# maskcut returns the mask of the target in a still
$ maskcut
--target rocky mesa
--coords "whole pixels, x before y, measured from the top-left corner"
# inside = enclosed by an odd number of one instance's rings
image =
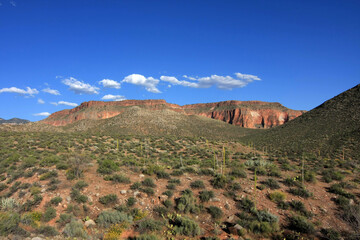
[[[153,110],[155,115],[157,110],[167,109],[188,115],[198,115],[226,122],[238,126],[248,128],[269,128],[283,124],[303,114],[306,111],[298,110],[291,110],[278,103],[255,101],[227,101],[211,103],[186,105],[182,106],[175,104],[168,103],[164,100],[126,100],[122,101],[107,102],[99,101],[93,101],[85,102],[78,106],[72,109],[64,110],[54,113],[41,122],[55,126],[65,126],[80,120],[89,119],[94,120],[105,119],[113,117],[123,113],[127,107],[137,106],[148,109]]]

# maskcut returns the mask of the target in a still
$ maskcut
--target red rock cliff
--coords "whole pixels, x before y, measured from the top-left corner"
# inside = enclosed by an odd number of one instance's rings
[[[242,127],[251,128],[268,128],[280,125],[301,115],[304,111],[299,111],[288,109],[280,104],[256,101],[227,101],[214,103],[196,104],[182,106],[168,103],[164,100],[127,100],[123,101],[111,102],[93,101],[85,102],[73,109],[56,112],[41,122],[56,126],[64,126],[83,119],[90,119],[94,120],[110,118],[122,113],[126,107],[138,106],[154,110],[167,109],[183,113],[189,115],[198,115],[219,120]]]

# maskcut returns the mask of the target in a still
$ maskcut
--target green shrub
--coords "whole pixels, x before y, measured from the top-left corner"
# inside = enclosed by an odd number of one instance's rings
[[[180,185],[181,183],[180,179],[174,178],[167,181],[169,182],[167,183],[171,184]]]
[[[45,211],[43,215],[42,214],[42,219],[40,219],[44,222],[48,222],[56,217],[56,210],[54,208],[50,207],[48,207]]]
[[[19,230],[20,217],[19,214],[12,212],[0,212],[0,235],[3,236],[7,236],[11,234],[16,234]]]
[[[116,194],[109,194],[105,196],[99,198],[99,202],[103,204],[104,205],[114,204],[118,202],[118,198]]]
[[[172,225],[173,223],[175,233],[177,234],[194,237],[200,235],[201,233],[201,229],[198,224],[194,221],[187,217],[183,217],[179,215],[177,215],[171,222]]]
[[[334,229],[321,229],[321,232],[324,237],[324,239],[331,240],[340,240],[342,239],[340,233]]]
[[[170,179],[170,174],[166,173],[168,172],[162,171],[160,171],[156,173],[157,177],[160,179]]]
[[[62,213],[64,214],[60,214],[59,219],[56,221],[60,226],[61,227],[65,226],[66,224],[71,222],[71,221],[74,216],[72,214]]]
[[[246,196],[246,197],[242,199],[236,203],[236,207],[241,210],[243,210],[247,212],[251,212],[254,208],[255,207],[255,203]]]
[[[51,205],[52,204],[53,205],[57,205],[62,202],[62,198],[58,196],[53,198],[50,200]]]
[[[302,183],[301,185],[300,177],[296,177],[292,178],[286,178],[283,183],[287,186],[292,187],[292,186],[301,187]]]
[[[159,221],[152,219],[144,219],[136,224],[136,230],[141,233],[145,233],[150,232],[157,231],[161,230],[163,223],[160,221]]]
[[[101,174],[110,174],[114,172],[119,170],[119,167],[113,160],[107,159],[100,162],[98,167],[97,172]]]
[[[168,184],[167,184],[166,188],[170,190],[175,190],[176,188],[176,184],[172,183]]]
[[[154,188],[156,187],[156,185],[151,178],[146,178],[141,182],[143,186]]]
[[[199,209],[197,205],[196,204],[196,200],[193,195],[193,194],[190,189],[189,191],[188,189],[184,191],[183,190],[182,196],[178,198],[175,200],[176,204],[176,209],[181,212],[188,213],[198,213],[199,211]]]
[[[328,191],[335,194],[351,199],[355,199],[355,195],[344,190],[342,184],[340,183],[336,184],[334,184],[330,186]]]
[[[153,211],[159,215],[160,217],[164,217],[167,216],[167,215],[169,212],[168,208],[161,206],[157,206],[153,208]]]
[[[48,172],[41,175],[40,178],[41,181],[46,180],[53,177],[57,177],[58,175],[58,173],[54,170],[49,172]]]
[[[127,177],[121,174],[113,174],[115,175],[108,176],[107,175],[104,179],[108,181],[111,181],[117,183],[123,183],[127,184],[131,183],[130,179]]]
[[[77,238],[81,238],[86,239],[88,236],[84,228],[82,223],[77,220],[73,219],[72,218],[71,222],[66,224],[64,229],[63,233],[66,237]]]
[[[107,228],[113,224],[123,223],[123,222],[127,223],[131,223],[133,219],[133,217],[123,212],[121,212],[114,210],[110,210],[108,211],[104,211],[100,213],[96,221],[97,222],[99,226]]]
[[[199,180],[195,180],[197,181],[194,181],[190,183],[190,187],[194,189],[204,189],[205,187],[205,183],[204,185],[203,181]]]
[[[300,187],[298,188],[291,188],[289,189],[289,193],[291,193],[291,194],[305,198],[309,198],[309,197],[313,196],[313,194],[304,188]]]
[[[292,230],[302,233],[310,234],[314,233],[315,229],[313,224],[306,219],[305,217],[296,215],[288,217],[288,225],[287,227]]]
[[[337,171],[333,170],[335,169],[327,169],[322,172],[323,180],[328,183],[332,182],[333,180],[340,181],[344,179],[344,176],[341,172]]]
[[[274,192],[273,192],[268,195],[270,200],[277,203],[282,202],[286,199],[286,194],[282,192],[276,191]]]
[[[79,190],[75,188],[72,188],[72,190],[70,194],[71,198],[77,202],[79,203],[83,203],[87,202],[88,198],[87,196],[81,194]]]
[[[150,187],[145,187],[147,188],[143,188],[139,190],[145,193],[150,196],[153,196],[155,193],[154,189]]]
[[[230,175],[235,177],[238,178],[246,178],[247,176],[246,172],[242,169],[236,168],[234,169],[230,172]]]
[[[163,203],[165,207],[169,208],[173,207],[173,203],[170,199],[166,199]]]
[[[274,179],[270,178],[266,180],[261,182],[261,183],[265,185],[271,189],[279,189],[280,187],[279,183]]]
[[[0,183],[0,192],[6,189],[7,188],[9,187],[4,183]]]
[[[89,185],[85,182],[86,181],[81,180],[77,182],[74,187],[75,188],[81,191],[82,190]]]
[[[44,225],[40,226],[40,227],[36,229],[36,233],[39,234],[40,234],[47,236],[51,236],[49,237],[55,236],[59,234],[57,230],[53,227],[51,226]]]
[[[135,190],[137,190],[141,188],[141,183],[140,182],[137,182],[133,183],[130,187],[130,189]]]
[[[227,180],[226,176],[219,174],[217,174],[211,181],[212,186],[217,189],[221,189],[220,188],[224,189],[228,181],[228,178]]]
[[[137,201],[135,197],[129,197],[126,204],[128,207],[131,207],[135,205],[136,201]]]
[[[199,192],[199,198],[201,202],[207,202],[212,198],[214,197],[214,192],[212,191],[205,191],[207,190]]]
[[[220,219],[223,215],[223,213],[221,209],[215,206],[209,206],[207,209],[209,214],[210,214],[213,219]]]
[[[131,240],[159,240],[162,239],[156,236],[157,235],[146,234],[142,234],[142,235],[131,238],[128,239]]]
[[[161,194],[168,196],[170,198],[173,196],[174,192],[170,190],[168,190],[164,192]]]

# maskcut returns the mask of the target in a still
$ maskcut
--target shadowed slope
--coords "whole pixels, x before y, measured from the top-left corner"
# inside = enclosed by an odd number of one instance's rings
[[[289,122],[284,125],[262,132],[256,135],[243,138],[244,141],[254,141],[258,147],[269,146],[284,152],[292,152],[297,154],[310,151],[322,156],[336,156],[342,158],[344,152],[345,158],[359,158],[360,154],[360,84],[350,89],[329,100],[312,110]]]

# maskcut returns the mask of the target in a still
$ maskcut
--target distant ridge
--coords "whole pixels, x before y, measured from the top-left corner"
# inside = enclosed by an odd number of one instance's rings
[[[123,100],[125,101],[111,102],[93,101],[85,102],[78,106],[72,109],[59,111],[52,114],[41,122],[43,123],[55,126],[66,126],[81,120],[98,120],[111,118],[122,114],[126,108],[136,106],[153,111],[153,115],[156,115],[158,110],[165,110],[165,109],[186,115],[197,115],[222,121],[234,125],[247,128],[269,128],[283,124],[301,115],[304,111],[291,110],[283,106],[279,103],[275,103],[256,101],[228,101],[200,104],[195,104],[180,106],[180,105],[168,103],[164,100]]]
[[[28,120],[17,118],[12,118],[8,120],[6,120],[2,118],[0,118],[0,124],[23,124],[31,122]]]
[[[347,158],[360,160],[360,84],[359,84],[327,101],[310,111],[284,125],[263,132],[259,132],[256,135],[244,137],[242,141],[253,141],[258,147],[269,146],[280,151],[285,152],[299,154],[311,152],[321,156],[335,156],[339,158]]]

